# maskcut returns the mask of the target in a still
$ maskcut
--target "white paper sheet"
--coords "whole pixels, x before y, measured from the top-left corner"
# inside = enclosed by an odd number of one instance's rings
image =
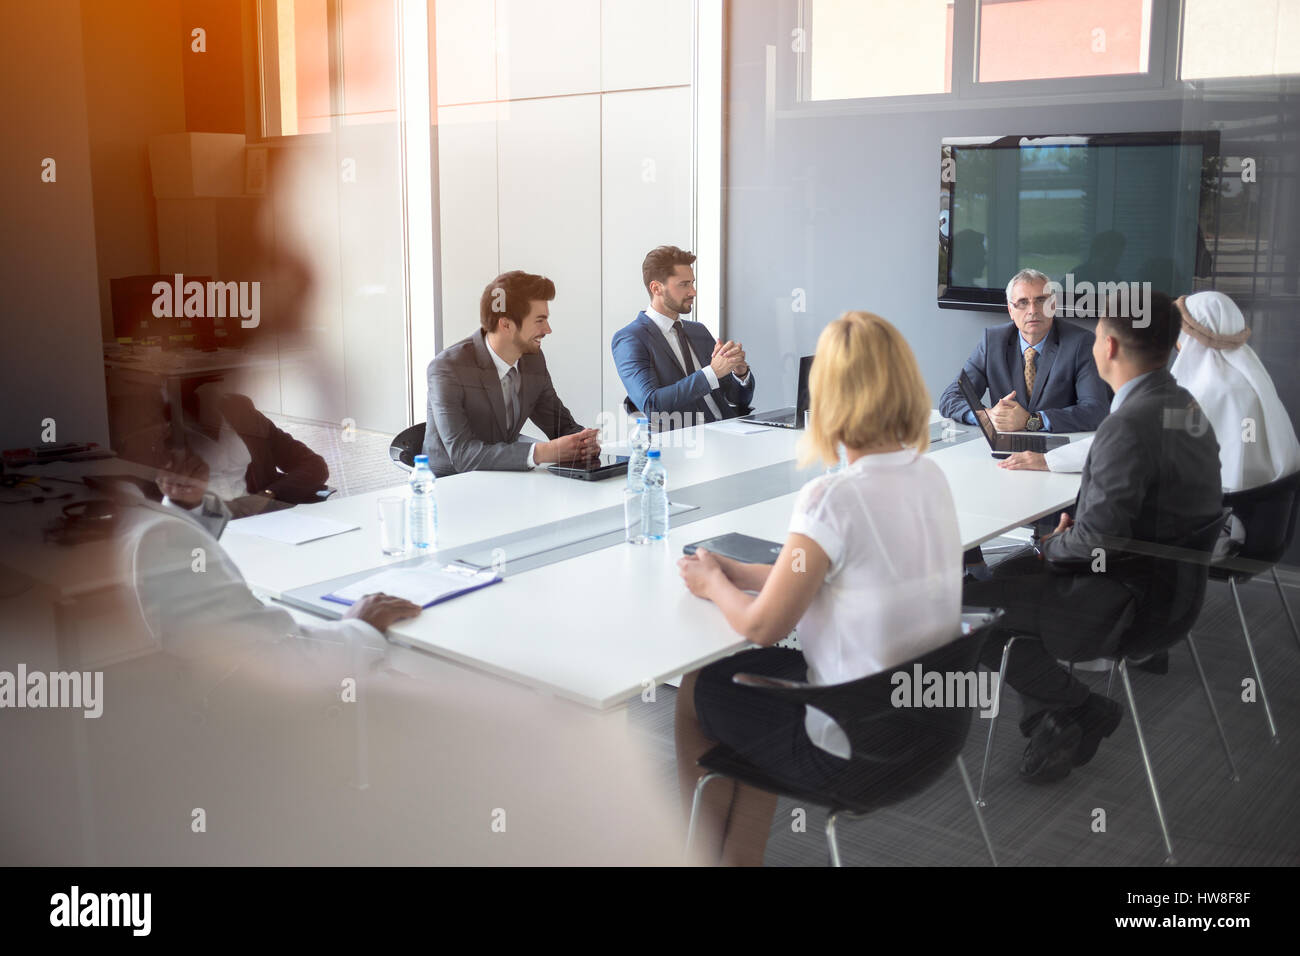
[[[708,424],[706,427],[731,434],[740,435],[747,435],[761,433],[769,431],[770,427],[747,422],[743,422],[737,419],[729,419]]]
[[[296,507],[233,520],[227,524],[226,532],[255,535],[284,543],[296,545],[359,529],[359,525],[308,515]]]
[[[497,576],[490,570],[472,573],[446,570],[438,567],[423,566],[415,568],[394,568],[377,573],[338,590],[328,597],[350,603],[356,601],[369,594],[381,593],[407,600],[419,606],[424,607],[446,596],[490,582]]]

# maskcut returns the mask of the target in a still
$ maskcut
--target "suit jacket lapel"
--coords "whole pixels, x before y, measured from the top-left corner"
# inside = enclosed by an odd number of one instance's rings
[[[532,366],[541,364],[532,360],[532,356],[523,356],[520,361],[519,366],[520,374],[519,395],[520,427],[528,419],[538,397],[544,389],[547,377],[543,375]]]
[[[686,377],[685,369],[677,359],[675,354],[666,341],[664,336],[657,324],[646,315],[644,311],[637,316],[642,320],[642,326],[640,330],[643,340],[653,353],[659,356],[679,372],[679,380]]]
[[[1007,359],[1011,373],[1011,381],[1016,393],[1016,400],[1028,408],[1029,400],[1024,374],[1024,361],[1019,330],[1013,323],[1011,329],[1011,334],[1007,349]],[[994,395],[990,388],[990,406],[996,405],[1003,395]]]
[[[692,351],[691,357],[694,364],[697,369],[701,369],[708,365],[710,361],[701,359],[701,353],[694,348],[695,342],[699,332],[704,330],[698,322],[690,321],[692,322],[683,321],[683,327],[686,332],[686,337],[689,345]]]
[[[507,420],[501,381],[486,343],[485,332],[479,331],[474,339],[480,379],[486,391],[493,410],[496,422],[503,437],[509,437],[506,426]]]

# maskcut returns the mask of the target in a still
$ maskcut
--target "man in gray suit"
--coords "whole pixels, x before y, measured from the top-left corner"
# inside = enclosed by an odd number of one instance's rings
[[[475,470],[526,470],[545,463],[579,461],[600,455],[597,429],[582,429],[555,393],[539,343],[550,332],[549,305],[556,292],[550,279],[516,270],[500,275],[486,286],[480,301],[480,331],[442,351],[428,367],[428,412],[424,450],[437,477]],[[537,443],[520,439],[521,427],[530,419],[551,441]]]
[[[985,644],[983,662],[996,670],[1009,633],[1037,635],[1042,641],[1016,642],[1009,658],[1006,679],[1023,697],[1022,733],[1031,738],[1019,772],[1036,783],[1058,780],[1093,757],[1102,739],[1114,732],[1122,717],[1118,703],[1092,692],[1057,663],[1111,656],[1134,619],[1163,621],[1173,611],[1159,577],[1159,566],[1140,553],[1148,545],[1179,546],[1214,520],[1221,510],[1219,447],[1212,429],[1193,397],[1173,379],[1165,366],[1181,327],[1169,297],[1154,292],[1142,319],[1103,317],[1098,321],[1092,352],[1100,375],[1115,391],[1109,414],[1100,424],[1084,468],[1073,521],[1064,513],[1054,533],[1041,540],[1037,552],[998,565],[991,580],[966,582],[964,603],[1005,608],[1002,636]]]
[[[1007,306],[1012,322],[987,329],[963,369],[979,393],[988,389],[992,406],[987,413],[999,432],[1027,430],[1065,432],[1092,431],[1105,415],[1109,396],[1089,353],[1090,337],[1084,328],[1055,320],[1056,302],[1048,287],[1049,277],[1034,269],[1022,269],[1007,283]],[[975,415],[954,380],[940,398],[940,412],[946,417],[976,425]]]

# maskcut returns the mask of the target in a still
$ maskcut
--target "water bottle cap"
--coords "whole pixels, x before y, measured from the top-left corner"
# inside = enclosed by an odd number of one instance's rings
[[[414,462],[417,466],[423,464],[428,466],[429,460],[427,455],[420,454],[414,457]]]
[[[637,424],[645,425],[648,424],[648,418],[643,416],[637,418],[636,421]]]
[[[648,458],[656,458],[656,459],[660,457],[660,449],[650,449],[647,453]]]

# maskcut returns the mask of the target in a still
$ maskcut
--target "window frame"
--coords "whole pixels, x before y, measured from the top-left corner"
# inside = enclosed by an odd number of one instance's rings
[[[816,38],[810,29],[812,0],[798,0],[790,30],[803,30],[802,49],[793,51],[793,84],[781,84],[789,92],[781,105],[785,111],[800,113],[861,113],[953,109],[965,103],[993,106],[1067,101],[1074,98],[1093,103],[1113,99],[1150,99],[1165,96],[1180,96],[1183,85],[1177,78],[1181,41],[1182,3],[1178,0],[1151,0],[1151,20],[1149,32],[1148,69],[1145,73],[1006,81],[978,81],[979,0],[953,0],[951,87],[950,92],[817,100],[811,99],[811,60]]]
[[[252,4],[256,84],[252,92],[257,114],[255,130],[247,135],[248,142],[278,147],[299,143],[325,142],[328,138],[336,136],[346,127],[346,101],[343,69],[344,47],[342,0],[325,0],[326,14],[329,111],[329,130],[302,133],[268,132],[268,78],[270,74],[267,57],[273,51],[269,48],[266,31],[271,21],[265,8],[267,0],[249,0]],[[393,5],[394,17],[399,26],[396,43],[400,41],[401,0],[383,0]],[[276,78],[278,96],[278,61],[274,58]]]

